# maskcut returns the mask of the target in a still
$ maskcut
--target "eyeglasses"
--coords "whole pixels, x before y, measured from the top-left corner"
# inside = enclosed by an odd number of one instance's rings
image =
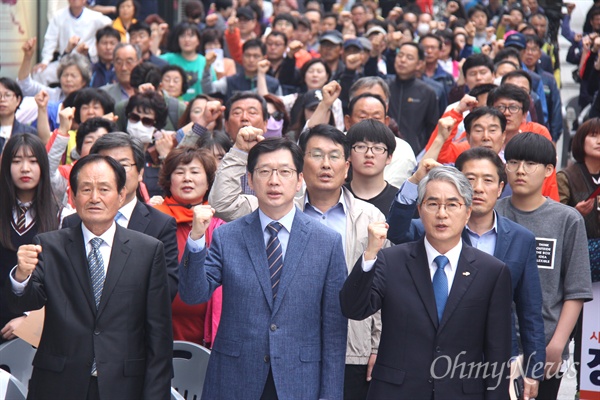
[[[422,204],[421,208],[430,213],[435,213],[443,207],[447,213],[452,213],[456,212],[461,209],[464,204],[457,202],[440,203],[433,201],[427,201]]]
[[[122,167],[123,167],[126,172],[129,172],[132,168],[133,167],[137,165],[133,163],[120,163]]]
[[[131,122],[136,123],[140,121],[141,119],[142,124],[147,127],[153,127],[156,123],[155,119],[147,117],[142,117],[136,113],[132,112],[128,113],[128,118]]]
[[[0,100],[11,100],[15,98],[16,97],[15,93],[11,92],[8,92],[4,93],[0,93]]]
[[[118,67],[125,65],[128,67],[132,67],[136,65],[138,61],[133,59],[129,59],[125,60],[118,58],[114,60],[114,65]]]
[[[312,151],[304,153],[309,156],[312,159],[316,161],[321,162],[327,157],[330,161],[334,163],[339,161],[343,159],[343,156],[341,152],[337,151],[333,151],[327,154],[320,150],[314,150]]]
[[[523,165],[523,169],[526,174],[531,174],[535,172],[540,164],[535,162],[527,161],[508,160],[506,163],[506,171],[513,173],[518,171],[521,165]]]
[[[267,168],[261,168],[253,170],[260,179],[268,179],[276,172],[279,177],[283,179],[288,179],[292,177],[296,170],[289,168],[281,168],[277,169]]]
[[[387,148],[383,146],[375,146],[359,145],[355,145],[351,147],[356,153],[361,154],[365,154],[370,150],[375,155],[379,155],[384,154],[387,150]]]
[[[495,108],[502,113],[505,113],[507,109],[508,110],[510,114],[515,114],[519,111],[523,109],[524,108],[519,106],[513,105],[507,106],[503,105],[499,105],[494,107]]]

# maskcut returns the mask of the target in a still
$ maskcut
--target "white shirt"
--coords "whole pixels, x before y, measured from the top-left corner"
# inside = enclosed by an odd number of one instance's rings
[[[450,292],[457,268],[458,260],[459,260],[462,248],[462,239],[460,239],[457,245],[444,254],[439,253],[428,241],[426,236],[424,242],[428,260],[431,280],[433,281],[433,277],[438,268],[437,264],[434,261],[437,256],[442,255],[446,256],[450,262],[445,266],[444,271],[446,274],[448,282],[448,292]]]
[[[106,274],[108,267],[109,262],[116,229],[116,223],[111,224],[110,228],[101,235],[97,236],[87,229],[85,225],[82,222],[82,229],[86,252],[86,260],[92,250],[92,246],[90,242],[94,238],[98,237],[103,240],[103,241],[99,248],[103,260],[104,270],[105,274]]]
[[[118,211],[122,214],[115,220],[121,227],[128,228],[129,221],[130,222],[133,211],[137,203],[137,198],[135,197],[134,196],[133,200],[123,206]]]
[[[100,13],[87,8],[84,8],[80,16],[76,17],[71,14],[68,7],[58,10],[50,22],[44,37],[44,44],[41,56],[41,62],[47,64],[52,60],[54,51],[58,51],[61,55],[65,50],[69,40],[73,36],[77,36],[81,39],[80,43],[86,43],[88,47],[88,52],[93,62],[97,62],[97,54],[95,34],[97,30],[107,25],[112,25],[112,20],[108,17]]]
[[[11,137],[12,131],[12,125],[8,125],[4,126],[0,126],[0,137],[4,138],[7,140]]]

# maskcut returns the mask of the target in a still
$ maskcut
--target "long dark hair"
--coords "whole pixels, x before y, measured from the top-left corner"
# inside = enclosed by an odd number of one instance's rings
[[[0,165],[0,184],[2,188],[0,192],[0,244],[7,249],[16,250],[12,242],[11,235],[12,230],[11,225],[13,218],[13,209],[18,206],[16,190],[11,174],[11,165],[14,157],[20,148],[28,148],[36,158],[40,169],[40,179],[35,191],[31,207],[33,211],[38,234],[58,229],[60,207],[52,191],[50,180],[49,162],[44,144],[37,136],[29,134],[19,134],[11,137],[6,143]]]

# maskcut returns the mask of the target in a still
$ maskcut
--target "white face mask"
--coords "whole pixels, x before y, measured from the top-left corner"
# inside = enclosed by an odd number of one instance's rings
[[[430,25],[427,23],[419,23],[417,27],[417,31],[419,36],[423,36],[429,33],[430,31]]]
[[[131,136],[139,139],[142,143],[147,144],[152,142],[153,134],[155,130],[155,127],[150,127],[144,126],[142,122],[140,121],[133,123],[129,120],[127,126],[127,131]]]

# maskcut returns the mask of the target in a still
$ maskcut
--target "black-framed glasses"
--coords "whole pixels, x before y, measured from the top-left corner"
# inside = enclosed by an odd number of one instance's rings
[[[360,144],[352,146],[352,149],[357,153],[361,154],[365,154],[370,150],[375,155],[381,155],[385,153],[388,149],[384,146],[377,145],[373,146],[369,146]]]
[[[131,163],[121,162],[121,166],[125,169],[126,172],[129,172],[132,168],[133,167],[137,165],[135,163]]]
[[[499,105],[494,107],[495,108],[502,113],[504,113],[508,110],[510,114],[515,114],[520,111],[524,108],[516,105],[511,105],[507,106],[503,105]]]
[[[138,114],[134,112],[131,112],[128,114],[128,118],[131,122],[136,123],[140,121],[141,121],[144,126],[149,127],[154,127],[156,122],[156,120],[152,118],[146,117],[142,117]]]

